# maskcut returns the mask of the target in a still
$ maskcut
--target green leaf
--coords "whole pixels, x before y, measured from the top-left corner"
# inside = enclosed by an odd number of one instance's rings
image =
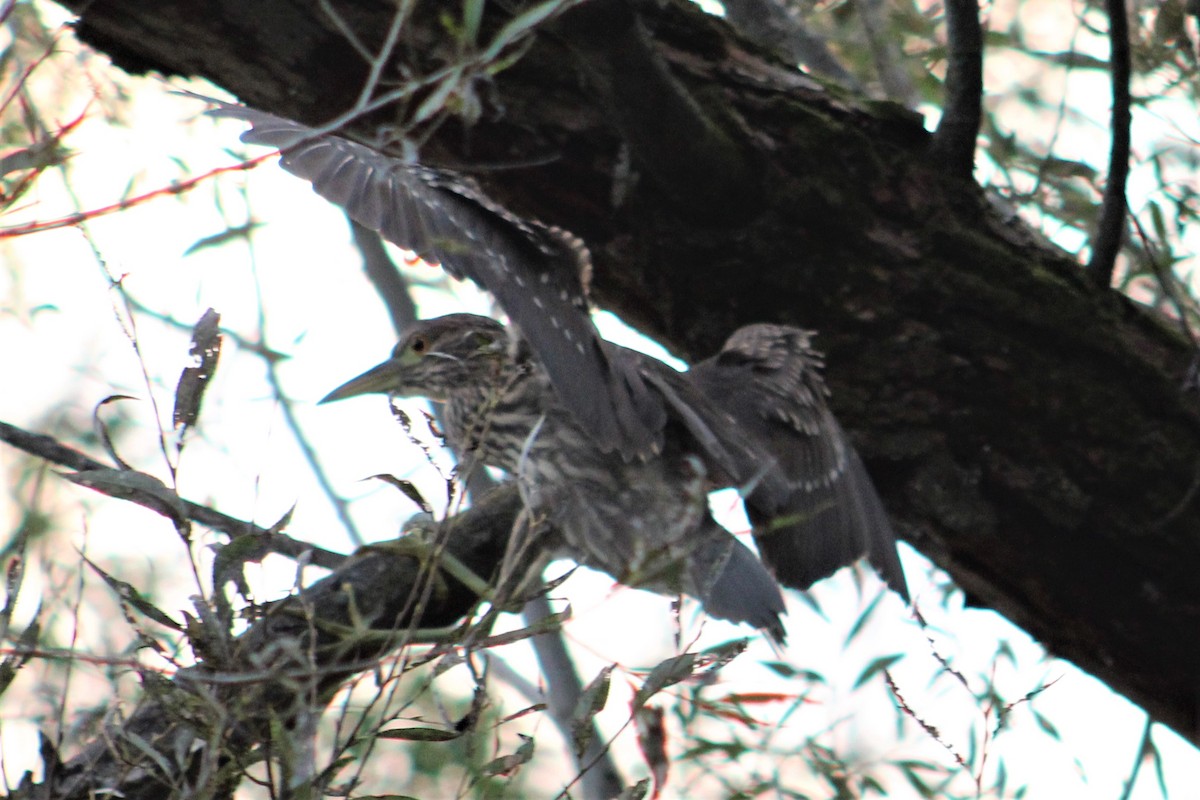
[[[581,693],[571,719],[571,736],[576,755],[581,757],[587,749],[595,732],[592,718],[605,707],[608,698],[614,664],[602,669]]]
[[[253,232],[264,224],[255,220],[251,220],[243,225],[229,227],[219,233],[199,239],[191,245],[182,254],[186,256],[207,249],[218,247],[230,241],[248,240]]]
[[[663,661],[652,670],[634,696],[632,704],[635,709],[641,707],[653,696],[663,689],[676,684],[691,677],[694,673],[696,662],[696,654],[688,653],[683,654]]]
[[[461,732],[451,730],[423,727],[412,727],[383,730],[375,734],[375,738],[383,739],[434,742],[441,742],[450,741],[461,737]]]
[[[1160,205],[1156,202],[1152,201],[1148,203],[1148,208],[1156,235],[1160,241],[1166,241],[1168,238],[1165,221]]]
[[[468,45],[477,42],[485,6],[485,0],[465,0],[463,15],[463,37]]]
[[[1110,67],[1108,60],[1094,57],[1076,50],[1060,51],[1055,52],[1030,50],[1027,54],[1032,57],[1041,59],[1049,63],[1074,69],[1088,69],[1097,70],[1107,73]]]
[[[858,689],[876,675],[882,672],[900,660],[904,654],[890,654],[892,655],[881,656],[871,661],[854,682],[852,689]]]
[[[122,400],[130,400],[137,399],[127,395],[115,394],[104,398],[96,405],[93,411],[93,428],[102,445],[109,456],[122,470],[132,470],[132,467],[117,454],[107,425],[100,416],[101,409],[110,403]]]
[[[450,97],[462,84],[464,80],[464,67],[460,65],[449,70],[448,74],[438,82],[438,84],[423,101],[412,116],[411,123],[416,125],[429,119],[445,109]]]
[[[182,625],[174,620],[143,597],[139,591],[129,583],[118,579],[110,575],[85,556],[81,556],[86,564],[103,579],[118,596],[122,602],[134,608],[146,616],[160,624],[178,631],[183,631]]]
[[[1035,710],[1030,708],[1036,723],[1046,734],[1056,740],[1061,740],[1060,734],[1057,728],[1047,717]]]
[[[193,426],[198,418],[204,393],[218,364],[222,340],[219,328],[220,314],[209,307],[194,327],[189,352],[194,364],[185,368],[182,372],[176,388],[173,421],[175,428]]]
[[[867,606],[859,616],[852,627],[845,641],[845,646],[848,646],[861,632],[869,619],[883,598],[885,592],[880,592],[875,597]]]
[[[800,669],[784,662],[773,661],[775,662],[763,662],[765,666],[782,677],[789,678],[794,678],[813,683],[824,684],[828,683],[827,678],[822,674],[812,670]]]
[[[426,514],[432,514],[433,510],[431,506],[412,482],[398,478],[390,474],[379,474],[370,476],[369,480],[380,480],[396,488],[419,507]]]
[[[531,760],[534,752],[535,743],[533,738],[522,734],[518,734],[524,742],[513,754],[496,758],[481,767],[481,773],[488,776],[501,775],[508,775],[524,764]]]
[[[170,778],[175,774],[165,756],[154,748],[149,742],[129,729],[122,731],[121,738],[135,747],[149,760],[155,764],[160,771],[160,778]],[[145,771],[152,772],[150,769]]]
[[[513,17],[497,31],[496,35],[481,54],[481,61],[490,62],[498,58],[504,49],[521,38],[528,35],[539,25],[551,17],[581,2],[581,0],[547,0],[529,7]]]

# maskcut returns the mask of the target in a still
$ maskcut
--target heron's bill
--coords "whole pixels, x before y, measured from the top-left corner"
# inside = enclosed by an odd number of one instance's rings
[[[387,361],[348,381],[332,391],[318,402],[322,404],[357,396],[375,393],[388,393],[394,386],[394,368],[391,362]]]

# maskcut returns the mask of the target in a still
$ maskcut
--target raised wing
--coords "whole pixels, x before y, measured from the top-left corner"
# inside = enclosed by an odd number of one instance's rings
[[[746,435],[774,458],[789,487],[781,494],[768,486],[751,490],[745,502],[761,554],[783,584],[800,590],[865,555],[891,588],[907,600],[907,588],[890,521],[860,459],[825,403],[827,391],[819,372],[823,362],[810,345],[811,333],[780,325],[758,324],[736,330],[718,355],[694,366],[688,376],[716,406],[734,418]]]
[[[610,360],[588,313],[585,282],[590,272],[590,255],[581,241],[563,230],[519,219],[486,197],[471,180],[454,173],[412,164],[336,135],[320,134],[296,122],[242,106],[208,100],[217,106],[210,115],[245,120],[253,126],[241,136],[242,141],[281,149],[281,167],[311,183],[318,194],[343,209],[355,221],[431,263],[439,263],[454,277],[469,278],[493,294],[541,361],[562,401],[603,449],[619,451],[626,459],[652,452],[660,445],[665,415],[660,399],[648,391],[635,367],[625,362]]]

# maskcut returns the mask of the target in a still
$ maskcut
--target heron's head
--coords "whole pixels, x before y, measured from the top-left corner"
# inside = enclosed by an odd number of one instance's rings
[[[481,388],[496,380],[509,358],[507,332],[501,324],[489,318],[470,314],[452,314],[419,322],[412,327],[395,347],[389,359],[338,387],[319,402],[324,403],[370,393],[379,393],[397,396],[418,396],[444,402],[456,391]]]

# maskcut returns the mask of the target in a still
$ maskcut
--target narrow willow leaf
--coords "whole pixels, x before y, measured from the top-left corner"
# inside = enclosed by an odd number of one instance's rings
[[[426,514],[432,514],[433,510],[431,506],[412,482],[398,478],[390,474],[378,474],[369,477],[369,479],[382,481],[396,488],[412,501]]]
[[[855,681],[852,688],[856,690],[876,675],[887,669],[902,658],[902,654],[893,654],[879,657],[870,662]]]
[[[195,325],[189,352],[193,359],[193,366],[185,367],[176,387],[173,420],[175,428],[194,425],[199,415],[204,393],[217,366],[221,347],[221,336],[219,330],[220,314],[210,307]]]
[[[635,694],[632,705],[635,709],[641,707],[653,696],[663,689],[687,679],[694,674],[696,659],[695,654],[685,653],[662,662],[653,669],[647,677],[642,686]]]
[[[383,739],[434,742],[450,741],[461,737],[461,733],[457,731],[423,727],[390,729],[381,731],[376,734],[376,738]]]
[[[115,464],[122,469],[131,471],[132,467],[117,454],[107,425],[100,416],[101,409],[110,403],[121,400],[130,400],[137,399],[127,395],[115,394],[102,399],[93,409],[93,428],[104,449]]]
[[[535,743],[533,738],[522,734],[518,734],[524,742],[513,754],[496,758],[484,765],[480,769],[481,773],[488,776],[507,775],[532,759],[535,747]]]
[[[165,626],[181,632],[184,627],[144,598],[138,590],[130,584],[109,574],[89,559],[82,557],[87,565],[101,577],[118,596],[122,602],[134,608],[151,619]]]
[[[576,755],[581,756],[585,753],[595,732],[593,717],[604,708],[607,702],[611,681],[611,674],[615,666],[611,665],[602,669],[581,693],[571,719],[571,736]]]

